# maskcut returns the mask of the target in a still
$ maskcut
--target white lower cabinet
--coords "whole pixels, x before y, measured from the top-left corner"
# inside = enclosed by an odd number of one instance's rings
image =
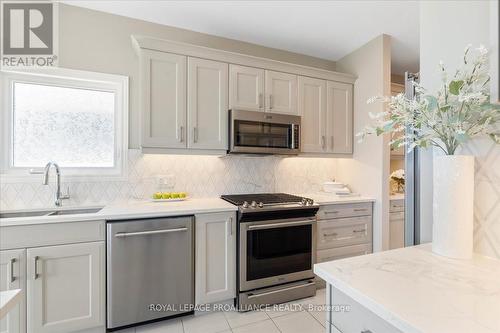
[[[31,248],[27,249],[27,321],[28,333],[43,333],[72,332],[87,329],[104,325],[105,303],[104,299],[105,291],[105,247],[104,242],[91,242],[85,243]]]
[[[195,216],[196,220],[195,278],[195,304],[203,304],[217,302],[235,298],[236,294],[236,227],[235,212],[223,213],[201,214]]]
[[[25,294],[26,272],[26,254],[24,249],[15,249],[17,250],[0,251],[0,291],[19,289]],[[26,322],[25,295],[23,295],[22,301],[17,304],[4,318],[0,320],[0,333],[21,333],[26,331]]]

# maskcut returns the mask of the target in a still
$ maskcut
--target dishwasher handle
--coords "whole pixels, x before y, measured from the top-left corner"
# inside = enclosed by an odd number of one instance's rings
[[[184,227],[182,228],[169,229],[155,230],[146,231],[134,232],[124,232],[116,233],[114,237],[121,238],[135,236],[149,235],[156,234],[161,234],[179,232],[183,232],[188,230],[188,228]]]

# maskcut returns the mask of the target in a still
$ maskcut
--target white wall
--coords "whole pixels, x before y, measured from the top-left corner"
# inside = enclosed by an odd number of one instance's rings
[[[490,43],[490,1],[422,1],[420,9],[420,56],[421,84],[432,92],[437,89],[440,81],[437,67],[440,60],[444,62],[449,72],[453,73],[462,60],[463,50],[469,43],[476,47],[482,44],[488,47]],[[476,156],[475,192],[474,207],[475,212],[474,243],[475,250],[482,253],[500,258],[500,192],[500,147],[494,144],[484,137],[473,141],[465,147],[461,154],[470,154]],[[422,204],[422,238],[427,241],[431,240],[432,228],[432,153],[427,153],[421,162],[423,167],[421,200]]]
[[[340,159],[337,166],[337,179],[350,185],[353,191],[375,198],[373,229],[374,251],[388,250],[389,242],[389,176],[390,150],[388,145],[389,137],[367,137],[364,142],[360,143],[355,138],[353,159]],[[384,111],[384,104],[378,103],[369,105],[365,102],[372,96],[390,96],[391,70],[390,72],[391,55],[390,36],[381,35],[343,58],[336,62],[337,70],[352,73],[358,77],[354,89],[354,133],[360,132],[364,127],[372,122],[369,116],[369,112],[377,113]]]

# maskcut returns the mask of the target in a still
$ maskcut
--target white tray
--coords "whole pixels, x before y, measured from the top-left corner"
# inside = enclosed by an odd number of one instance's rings
[[[173,202],[184,201],[189,199],[189,197],[184,197],[186,198],[179,198],[161,199],[149,199],[150,202]]]

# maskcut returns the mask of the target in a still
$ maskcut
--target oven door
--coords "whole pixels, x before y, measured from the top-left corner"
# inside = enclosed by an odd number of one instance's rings
[[[300,151],[300,116],[286,115],[258,112],[235,110],[230,110],[230,153],[250,153],[273,154],[298,154]]]
[[[316,218],[303,218],[240,223],[239,262],[239,291],[245,291],[314,277],[313,268],[315,257],[315,240]]]

